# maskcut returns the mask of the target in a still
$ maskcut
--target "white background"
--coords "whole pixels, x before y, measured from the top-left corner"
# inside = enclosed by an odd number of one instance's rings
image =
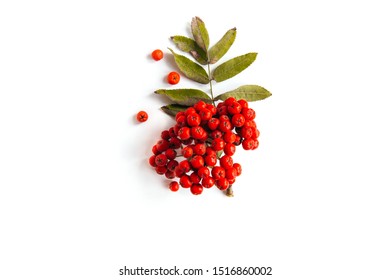
[[[389,101],[390,44],[388,34],[390,23],[386,1],[266,1],[226,1],[82,1],[0,1],[0,279],[163,279],[159,277],[119,277],[118,270],[124,266],[199,268],[211,270],[215,266],[273,266],[273,276],[266,279],[390,279],[389,204],[390,168]],[[166,47],[172,47],[169,35],[189,35],[189,24],[193,16],[199,16],[205,21],[213,45],[229,28],[238,27],[236,42],[223,60],[252,51],[259,52],[257,61],[244,72],[214,88],[218,94],[244,84],[260,84],[274,93],[271,98],[251,105],[257,112],[257,122],[261,130],[260,149],[250,152],[239,150],[234,159],[243,165],[243,175],[235,182],[235,198],[224,197],[215,187],[196,197],[183,189],[176,193],[169,192],[163,177],[156,175],[146,163],[152,146],[157,140],[161,131],[170,127],[173,121],[158,109],[166,102],[152,92],[159,88],[195,86],[184,77],[178,86],[170,86],[165,81],[166,74],[175,68]],[[149,113],[149,121],[140,125],[134,121],[135,115],[142,108]],[[150,52],[161,47],[166,53],[165,59],[157,62],[150,59]],[[210,274],[202,277],[168,277],[164,279],[217,279]]]

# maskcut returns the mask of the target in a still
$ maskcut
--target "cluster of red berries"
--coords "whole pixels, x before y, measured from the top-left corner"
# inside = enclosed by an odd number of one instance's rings
[[[254,110],[248,107],[248,102],[242,99],[237,101],[234,97],[230,97],[216,106],[200,101],[193,106],[176,114],[176,124],[168,130],[162,131],[161,138],[152,148],[153,155],[149,159],[149,163],[157,173],[169,179],[178,178],[178,181],[170,181],[169,188],[173,191],[178,191],[179,185],[183,188],[189,188],[194,195],[202,194],[204,188],[210,188],[215,185],[222,191],[227,190],[235,181],[242,171],[240,163],[234,163],[232,157],[236,151],[236,147],[242,144],[243,150],[252,150],[257,148],[259,144],[258,138],[260,133],[254,120],[256,114]],[[179,156],[183,156],[183,160],[178,161]]]

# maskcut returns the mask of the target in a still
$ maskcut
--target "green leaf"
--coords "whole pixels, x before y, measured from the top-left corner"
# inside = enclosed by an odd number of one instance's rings
[[[173,50],[169,48],[173,55],[176,63],[179,68],[188,78],[200,83],[205,84],[209,83],[209,78],[207,73],[203,67],[186,57],[182,55],[176,54]]]
[[[168,104],[170,105],[162,106],[161,108],[165,113],[172,116],[176,116],[177,113],[181,111],[185,111],[189,106],[185,106],[177,104]]]
[[[192,20],[191,24],[191,28],[193,36],[196,42],[200,48],[202,48],[207,54],[207,52],[209,45],[209,37],[208,32],[204,23],[199,17],[194,17]]]
[[[257,54],[258,53],[247,53],[249,54],[242,55],[229,60],[223,63],[216,68],[213,73],[213,78],[216,82],[220,82],[228,79],[238,74],[244,70],[250,65],[251,65],[256,58]]]
[[[202,100],[208,103],[212,102],[211,98],[204,92],[200,90],[196,89],[160,89],[155,91],[156,94],[166,95],[169,99],[180,105],[184,105],[191,106],[198,102],[198,101]]]
[[[223,101],[230,97],[233,97],[237,99],[244,99],[247,101],[256,101],[264,99],[271,96],[272,95],[269,91],[262,87],[257,85],[243,85],[245,86],[241,86],[234,90],[225,93],[220,95],[215,98],[217,100],[223,100]]]
[[[225,34],[209,51],[209,63],[212,64],[216,63],[219,59],[223,57],[230,48],[232,45],[236,37],[236,28],[231,28],[233,29],[228,30]]]
[[[176,35],[171,37],[172,40],[175,44],[180,50],[191,54],[200,64],[205,65],[207,64],[207,55],[203,49],[201,49],[193,39],[183,36]]]

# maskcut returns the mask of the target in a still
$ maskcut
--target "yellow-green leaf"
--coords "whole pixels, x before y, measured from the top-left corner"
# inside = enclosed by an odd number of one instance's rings
[[[171,100],[180,105],[182,105],[191,106],[195,104],[199,101],[202,100],[208,103],[212,102],[211,98],[204,92],[200,90],[196,89],[160,89],[155,91],[156,94],[164,95],[166,96]]]
[[[176,116],[177,113],[181,111],[185,111],[189,106],[187,106],[176,104],[168,104],[170,105],[162,106],[161,108],[165,113],[172,116]]]
[[[205,84],[209,83],[209,78],[207,73],[204,68],[200,65],[194,62],[188,58],[182,55],[176,54],[173,50],[169,48],[173,55],[176,63],[179,68],[188,78],[200,83]]]
[[[180,50],[191,54],[200,64],[205,65],[207,64],[207,55],[204,50],[200,48],[194,40],[190,38],[183,36],[178,35],[170,37],[175,44]]]
[[[237,99],[244,99],[248,101],[256,101],[264,99],[271,96],[272,95],[269,91],[262,87],[257,85],[244,85],[234,90],[227,92],[216,97],[215,99],[220,100],[225,100],[230,97],[233,97]]]
[[[238,74],[244,70],[250,65],[251,65],[256,58],[257,54],[258,53],[247,53],[247,54],[236,57],[225,62],[220,65],[214,70],[213,75],[213,79],[218,82],[220,82],[228,79]]]
[[[210,48],[209,53],[209,63],[212,64],[216,63],[219,59],[223,57],[230,48],[234,41],[236,37],[236,28],[231,28],[233,29],[228,30],[225,34],[214,46]]]
[[[207,52],[209,45],[209,37],[208,32],[204,23],[199,17],[194,17],[192,20],[191,24],[191,28],[193,36],[196,42],[200,48],[202,48],[207,54]]]

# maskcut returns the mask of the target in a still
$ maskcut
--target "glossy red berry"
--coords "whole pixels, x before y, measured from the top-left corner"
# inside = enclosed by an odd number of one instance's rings
[[[225,144],[224,140],[220,138],[216,138],[215,140],[214,138],[211,144],[212,149],[216,151],[220,151],[224,149]]]
[[[192,194],[196,195],[200,195],[203,191],[203,186],[199,184],[195,184],[191,186],[190,190]]]
[[[187,123],[188,125],[193,127],[198,126],[199,126],[201,122],[201,118],[198,113],[194,113],[187,115],[187,119],[186,117]]]
[[[170,72],[167,77],[167,79],[168,83],[174,85],[178,83],[179,83],[180,79],[180,74],[176,72]]]
[[[179,181],[181,186],[184,188],[190,188],[192,185],[192,183],[189,176],[187,175],[183,175],[181,176]]]
[[[159,49],[154,50],[151,54],[152,58],[156,61],[158,61],[162,59],[164,55],[163,56],[163,52]]]
[[[204,166],[204,161],[203,157],[199,155],[195,155],[195,157],[194,155],[190,161],[191,165],[193,168],[198,169]]]
[[[244,140],[242,143],[243,149],[246,150],[252,150],[255,145],[255,143],[253,139],[249,138],[245,139]]]
[[[202,167],[198,169],[197,173],[200,178],[205,178],[210,176],[210,171],[208,167]]]
[[[236,150],[236,146],[235,145],[231,143],[227,143],[224,148],[224,153],[229,156],[235,155],[234,154]]]
[[[148,114],[144,111],[139,111],[136,116],[136,119],[140,122],[144,122],[148,120]]]
[[[171,181],[173,182],[170,182],[169,187],[170,190],[174,192],[178,191],[179,189],[179,183],[175,181]]]
[[[206,177],[202,179],[202,186],[206,188],[210,188],[214,185],[215,181],[212,177]]]
[[[225,155],[220,158],[220,164],[222,168],[227,169],[233,167],[233,160],[231,156]]]
[[[186,140],[190,138],[191,136],[191,131],[189,127],[181,127],[178,132],[178,137],[182,140]]]
[[[168,160],[165,154],[160,154],[155,157],[155,162],[157,166],[164,166],[166,165]]]
[[[228,179],[224,178],[220,178],[215,181],[215,183],[218,188],[219,189],[223,191],[227,189],[229,186],[229,184]]]
[[[213,178],[216,180],[221,179],[219,178],[224,178],[225,176],[225,169],[219,166],[215,166],[214,168],[213,166],[211,173]]]

